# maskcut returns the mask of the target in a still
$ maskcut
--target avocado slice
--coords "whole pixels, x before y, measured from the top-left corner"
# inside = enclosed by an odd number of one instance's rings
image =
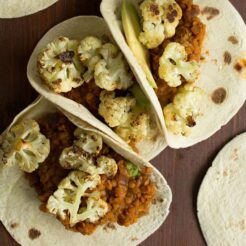
[[[148,51],[139,40],[138,38],[140,33],[141,33],[141,27],[139,17],[137,11],[134,6],[134,5],[130,3],[126,0],[123,0],[122,4],[121,13],[123,27],[128,44],[143,70],[148,80],[151,87],[156,88],[157,88],[157,86],[150,69],[149,60],[149,56]]]
[[[149,106],[150,105],[149,101],[146,97],[141,89],[138,84],[136,84],[129,89],[131,93],[135,98],[137,102],[137,104],[141,107],[145,108]]]

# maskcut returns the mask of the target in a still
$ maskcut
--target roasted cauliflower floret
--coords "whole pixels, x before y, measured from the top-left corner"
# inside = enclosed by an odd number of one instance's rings
[[[164,108],[164,114],[165,120],[167,127],[174,135],[181,134],[185,136],[189,135],[190,131],[190,128],[196,126],[196,120],[199,116],[201,114],[200,110],[204,93],[200,88],[194,86],[187,84],[179,89],[178,92],[173,101],[173,103],[171,103]]]
[[[90,59],[95,56],[98,55],[98,50],[102,45],[102,41],[96,37],[92,36],[87,36],[89,37],[86,37],[82,40],[81,41],[78,47],[78,51],[79,57],[81,61],[81,62],[85,62],[85,63]]]
[[[152,136],[151,124],[149,115],[143,112],[136,114],[135,113],[131,113],[130,117],[128,119],[125,123],[121,125],[116,128],[116,133],[128,143],[133,142],[137,143]]]
[[[141,14],[142,12],[143,22],[143,32],[140,33],[139,38],[140,42],[142,42],[146,47],[150,49],[154,48],[158,46],[164,41],[165,37],[165,31],[164,26],[162,22],[163,14],[163,9],[160,4],[153,0],[145,0],[140,6]]]
[[[200,113],[200,109],[202,102],[202,98],[204,94],[204,92],[199,88],[189,84],[186,84],[186,85],[180,88],[179,88],[178,92],[173,101],[173,103],[178,110],[181,117],[186,118],[190,116],[196,118]]]
[[[100,95],[100,100],[101,102],[99,106],[99,113],[110,127],[116,127],[125,123],[129,116],[129,114],[133,107],[135,106],[136,102],[135,98],[129,96],[123,97],[115,97],[115,92],[112,92],[102,91]]]
[[[95,69],[94,77],[95,79],[95,83],[101,88],[106,90],[111,91],[118,89],[121,90],[125,90],[132,86],[133,82],[133,78],[128,66],[122,54],[115,45],[109,43],[105,43],[100,50],[100,54],[104,57],[96,64]]]
[[[40,75],[48,86],[57,93],[67,92],[74,88],[78,87],[83,84],[83,79],[81,78],[81,74],[84,70],[83,66],[79,62],[77,51],[79,42],[75,40],[70,40],[65,37],[59,37],[52,42],[47,45],[42,51],[38,57],[38,70]]]
[[[101,181],[100,176],[96,174],[94,175],[88,175],[81,171],[72,171],[66,178],[62,180],[58,187],[57,191],[55,191],[53,195],[49,197],[47,204],[47,208],[49,212],[56,215],[62,220],[64,220],[69,216],[69,222],[70,226],[74,226],[77,223],[83,221],[95,222],[105,215],[108,210],[108,204],[100,199],[100,192],[92,192],[97,186]],[[86,201],[87,205],[86,207],[81,207],[81,197],[87,197]]]
[[[187,121],[179,115],[178,111],[172,103],[170,104],[168,104],[164,109],[164,114],[166,126],[169,131],[175,135],[177,135],[181,134],[184,136],[186,136],[190,134],[190,129],[187,125]]]
[[[78,146],[86,152],[90,154],[98,155],[101,150],[103,146],[103,141],[101,136],[92,132],[85,131],[79,128],[77,128],[74,133],[75,137],[79,140],[75,140],[74,143],[74,145]]]
[[[82,207],[79,211],[78,222],[87,220],[91,222],[92,223],[97,221],[101,218],[108,212],[109,208],[107,203],[99,197],[94,196],[93,192],[92,195],[89,196],[86,202],[87,206],[88,207]],[[97,193],[95,194],[99,194],[101,193]]]
[[[104,174],[109,177],[113,176],[116,174],[117,170],[117,165],[114,159],[105,156],[101,156],[95,160],[92,156],[76,146],[71,146],[73,147],[65,148],[63,151],[61,155],[59,160],[62,167],[66,169],[76,169],[92,175],[97,174]],[[97,166],[96,164],[97,161]]]
[[[186,81],[190,83],[195,82],[195,81],[198,77],[199,73],[199,64],[195,61],[187,61],[187,54],[184,47],[178,43],[173,42],[168,44],[163,54],[160,59],[159,66],[159,75],[161,79],[165,80],[170,87],[177,87],[181,85],[182,83],[182,76]]]
[[[115,45],[111,43],[107,43],[103,44],[101,40],[95,37],[85,37],[81,42],[78,49],[80,60],[87,69],[87,70],[83,75],[84,80],[87,82],[94,78],[96,83],[100,88],[112,91],[116,89],[120,89],[124,90],[128,88],[133,84],[132,75],[129,71],[129,67],[124,59],[122,54],[119,50]]]
[[[90,154],[86,152],[82,149],[75,145],[72,146],[64,149],[61,154],[59,160],[61,166],[66,169],[79,169],[83,171],[91,174],[94,170],[94,164],[95,162],[91,154]]]
[[[101,56],[99,54],[99,50],[102,46],[103,45],[101,40],[96,37],[92,36],[87,36],[89,37],[85,37],[80,43],[78,48],[78,52],[80,60],[87,69],[87,70],[83,75],[84,80],[87,82],[89,82],[94,76],[94,70],[96,65],[99,61],[101,58]]]
[[[96,159],[96,155],[98,155],[102,148],[103,143],[101,136],[94,133],[89,132],[85,132],[84,130],[77,128],[73,134],[78,138],[74,141],[73,146],[64,149],[61,154],[59,161],[61,166],[66,169],[77,169],[92,175],[97,174],[104,174],[109,177],[114,176],[117,171],[117,165],[114,159],[105,156],[101,156]]]
[[[175,0],[162,0],[160,1],[163,2],[162,8],[163,6],[163,12],[164,14],[163,19],[165,31],[165,38],[170,38],[174,36],[176,32],[176,29],[182,16],[182,11],[181,7],[177,4]]]
[[[109,60],[117,57],[117,56],[120,52],[118,48],[114,44],[110,43],[106,43],[100,48],[99,52],[100,54],[103,58],[105,60],[108,62]]]
[[[97,173],[100,174],[104,174],[109,177],[115,176],[117,172],[118,168],[117,164],[115,160],[106,156],[99,156],[101,157],[97,158]]]
[[[175,35],[176,27],[177,27],[182,16],[182,11],[179,5],[173,0],[145,0],[140,6],[141,11],[143,20],[143,32],[140,33],[139,38],[140,42],[142,42],[148,49],[152,49],[157,47],[166,39],[164,38],[169,38]]]
[[[30,173],[37,169],[40,163],[44,162],[48,155],[50,151],[50,143],[48,139],[44,135],[40,133],[40,129],[38,123],[33,120],[27,119],[16,125],[11,128],[4,138],[2,143],[0,147],[1,156],[0,163],[7,165],[19,165],[20,169],[26,172]]]

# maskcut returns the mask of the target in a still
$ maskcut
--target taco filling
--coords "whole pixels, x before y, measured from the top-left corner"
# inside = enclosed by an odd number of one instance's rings
[[[38,71],[42,79],[50,89],[86,107],[92,114],[111,128],[123,139],[135,149],[137,144],[144,140],[152,140],[157,136],[158,132],[154,116],[152,115],[149,101],[145,97],[137,83],[134,79],[133,75],[120,50],[112,43],[93,36],[88,36],[81,40],[71,40],[66,37],[59,37],[45,47],[39,55],[38,60]]]
[[[88,235],[93,233],[98,226],[109,226],[114,227],[113,222],[123,226],[128,226],[138,221],[140,217],[148,213],[150,207],[155,198],[156,190],[156,186],[151,180],[152,169],[148,167],[141,168],[125,159],[105,144],[100,135],[77,128],[64,116],[59,113],[54,113],[44,116],[36,121],[28,119],[21,122],[10,129],[6,135],[0,147],[0,161],[7,166],[10,165],[17,165],[25,172],[31,186],[35,188],[42,204],[39,208],[43,211],[52,214],[69,230]]]
[[[191,128],[195,126],[197,118],[200,116],[200,108],[204,92],[199,88],[195,84],[199,76],[199,62],[201,58],[201,52],[205,35],[206,26],[201,22],[198,16],[200,12],[199,7],[193,4],[192,0],[144,0],[138,5],[139,9],[139,14],[133,5],[126,0],[122,4],[122,22],[127,42],[145,73],[150,84],[154,89],[162,107],[167,129],[171,132],[176,135],[180,134],[186,136],[190,134]],[[150,70],[152,78],[148,75]],[[153,80],[155,83],[153,87]]]

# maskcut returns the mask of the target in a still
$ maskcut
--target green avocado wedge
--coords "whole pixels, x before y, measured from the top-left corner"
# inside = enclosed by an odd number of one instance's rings
[[[150,86],[154,88],[158,88],[157,87],[156,83],[152,75],[149,64],[149,57],[148,50],[142,45],[138,39],[139,35],[141,32],[141,27],[139,17],[137,12],[134,6],[126,0],[123,0],[122,4],[121,13],[123,27],[127,42],[133,53],[137,59],[139,64],[142,68],[149,82]]]
[[[136,98],[137,103],[140,107],[145,108],[150,106],[150,102],[149,101],[146,97],[143,92],[140,88],[139,85],[136,84],[130,88],[130,91],[135,98]]]

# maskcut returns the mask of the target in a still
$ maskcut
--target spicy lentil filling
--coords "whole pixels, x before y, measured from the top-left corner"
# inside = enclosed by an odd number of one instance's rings
[[[103,117],[100,116],[98,112],[98,110],[100,102],[100,94],[102,90],[96,85],[94,80],[92,80],[88,83],[85,83],[79,87],[77,88],[75,88],[70,91],[66,93],[63,93],[64,96],[84,106],[94,115],[102,121],[104,121]]]
[[[155,196],[156,188],[154,184],[150,179],[150,175],[152,172],[151,168],[145,167],[134,178],[130,175],[126,165],[127,165],[125,160],[111,149],[104,144],[99,154],[113,158],[117,163],[118,168],[116,175],[112,177],[108,177],[105,175],[100,175],[101,181],[96,190],[101,192],[101,199],[107,203],[109,208],[107,213],[97,221],[93,223],[85,221],[79,222],[72,227],[69,222],[69,215],[67,214],[66,219],[60,220],[67,229],[84,234],[88,235],[94,232],[98,225],[106,225],[109,223],[117,223],[123,226],[128,226],[134,223],[142,216],[148,213],[151,204]],[[56,190],[59,183],[63,179],[68,175],[70,171],[63,168],[59,163],[59,158],[63,149],[71,145],[74,138],[73,134],[75,127],[67,118],[60,114],[52,114],[38,120],[41,132],[50,140],[51,149],[48,158],[43,162],[35,172],[26,175],[31,185],[35,188],[42,203],[40,207],[42,211],[47,212],[46,205],[49,198]],[[82,197],[80,206],[83,206],[85,202],[84,198]]]
[[[175,95],[177,93],[178,87],[169,87],[165,80],[160,78],[158,73],[159,65],[159,60],[168,44],[171,42],[176,42],[184,46],[188,57],[188,61],[194,60],[198,62],[200,60],[202,47],[205,36],[206,26],[203,24],[198,16],[200,12],[199,6],[193,4],[193,0],[176,0],[182,10],[183,14],[178,26],[177,27],[175,35],[171,38],[165,39],[161,45],[156,48],[150,50],[150,62],[152,71],[158,87],[156,91],[157,96],[163,108],[165,106],[169,103],[172,102]],[[185,81],[183,78],[183,84]]]

